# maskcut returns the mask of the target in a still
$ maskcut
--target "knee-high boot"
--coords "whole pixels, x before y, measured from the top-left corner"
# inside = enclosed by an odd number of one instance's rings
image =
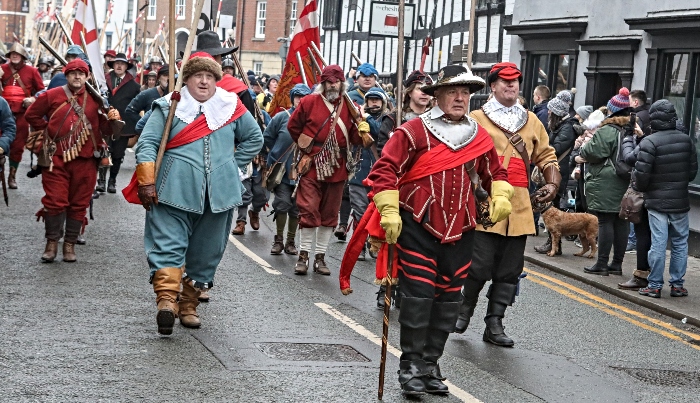
[[[106,191],[106,180],[107,171],[109,170],[109,166],[100,166],[98,169],[98,178],[96,187],[95,191],[103,193]]]
[[[468,276],[461,293],[463,298],[459,313],[459,315],[453,330],[456,333],[464,333],[468,327],[471,317],[473,316],[474,310],[477,304],[479,295],[486,281],[471,280]]]
[[[424,377],[428,374],[423,355],[433,302],[433,299],[404,297],[402,301],[402,308],[399,315],[400,331],[400,345],[402,352],[400,359],[399,380],[402,391],[405,395],[421,395],[425,393]]]
[[[428,373],[424,380],[425,388],[427,393],[443,394],[449,392],[448,388],[442,381],[446,379],[441,373],[438,360],[443,354],[445,345],[450,333],[455,327],[455,323],[460,312],[461,302],[434,302],[432,308],[430,319],[429,328],[423,353],[423,358],[426,363]]]
[[[512,304],[518,285],[505,283],[492,283],[487,294],[489,301],[487,312],[485,319],[486,327],[483,337],[483,340],[496,345],[510,347],[514,346],[514,341],[505,334],[502,322],[507,307]]]
[[[156,317],[159,334],[168,335],[172,334],[174,322],[178,314],[178,309],[177,298],[180,291],[180,287],[182,279],[182,268],[162,268],[154,272],[151,282],[156,296],[156,300],[158,312]]]
[[[67,218],[66,221],[65,234],[63,246],[63,262],[75,262],[77,259],[75,252],[75,245],[82,229],[83,224],[83,220],[78,220],[71,218]]]
[[[44,215],[45,229],[45,237],[47,241],[44,253],[41,258],[41,261],[45,263],[50,263],[54,261],[57,255],[58,247],[58,243],[63,236],[64,232],[64,225],[66,218],[66,212],[55,215]]]
[[[182,283],[183,286],[179,301],[179,313],[180,323],[184,326],[190,328],[198,328],[202,325],[196,309],[199,304],[199,298],[201,291],[199,288],[195,288],[191,279],[187,278],[183,278]]]

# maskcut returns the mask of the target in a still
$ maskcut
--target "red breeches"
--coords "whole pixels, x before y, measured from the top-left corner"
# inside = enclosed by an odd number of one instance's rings
[[[313,228],[322,226],[327,227],[335,227],[338,222],[338,215],[342,199],[343,190],[345,182],[321,182],[310,178],[311,175],[307,174],[301,178],[297,192],[296,200],[300,216],[299,228]]]
[[[41,200],[47,215],[55,215],[67,211],[67,217],[82,221],[90,204],[97,177],[97,160],[93,158],[78,158],[64,164],[62,157],[53,156],[54,167],[50,173],[48,168],[43,169],[41,177],[45,195]]]
[[[23,153],[25,149],[25,145],[28,137],[29,131],[29,126],[24,116],[24,112],[20,113],[14,114],[16,122],[16,136],[14,140],[11,145],[9,157],[11,162],[17,163],[21,162]]]

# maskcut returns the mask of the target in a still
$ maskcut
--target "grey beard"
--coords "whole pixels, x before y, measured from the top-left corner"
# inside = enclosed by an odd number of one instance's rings
[[[338,91],[328,90],[325,94],[326,99],[330,102],[332,102],[336,101],[339,97],[339,93]]]

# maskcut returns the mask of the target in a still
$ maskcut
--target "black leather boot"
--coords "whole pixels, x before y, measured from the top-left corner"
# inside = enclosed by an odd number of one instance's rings
[[[590,274],[600,275],[603,276],[607,276],[609,275],[608,268],[607,264],[599,260],[592,266],[588,267],[584,267],[584,272]]]
[[[112,193],[112,194],[116,193],[116,177],[110,177],[108,181],[107,193]]]
[[[438,363],[439,358],[443,355],[445,345],[450,333],[454,328],[462,303],[458,302],[434,302],[431,313],[428,333],[426,339],[426,343],[423,350],[423,358],[426,363],[428,373],[424,380],[426,392],[436,394],[444,394],[449,393],[448,387],[443,382],[446,378],[442,376]]]
[[[392,290],[394,305],[396,309],[400,309],[400,305],[402,293],[401,295],[400,290],[400,284],[397,284],[392,286]]]
[[[539,246],[535,246],[534,249],[537,253],[545,254],[550,252],[552,248],[552,243],[551,234],[550,234],[547,240],[543,245]]]
[[[470,322],[470,318],[473,316],[474,310],[477,304],[479,295],[485,283],[484,281],[470,280],[468,277],[461,293],[463,298],[460,309],[458,318],[454,327],[453,332],[461,334],[465,332]]]
[[[106,178],[107,172],[109,168],[108,166],[102,166],[98,168],[98,177],[97,184],[95,189],[97,192],[104,193],[106,190]]]
[[[622,260],[619,260],[615,258],[613,258],[612,262],[607,267],[608,273],[611,275],[622,275]]]
[[[402,352],[400,359],[399,380],[402,391],[405,395],[421,395],[425,393],[424,378],[427,374],[426,364],[422,357],[429,326],[433,300],[426,298],[403,297],[401,309],[398,320],[400,324],[400,345]]]
[[[485,319],[486,327],[483,337],[483,340],[499,346],[510,347],[514,346],[514,341],[505,334],[502,322],[507,307],[512,304],[518,285],[505,283],[492,283],[487,294],[489,302]]]

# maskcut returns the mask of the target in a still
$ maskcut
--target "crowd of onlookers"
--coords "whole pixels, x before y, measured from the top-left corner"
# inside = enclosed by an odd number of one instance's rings
[[[550,143],[555,149],[563,179],[554,205],[563,210],[589,213],[597,216],[599,225],[597,260],[593,266],[583,268],[586,273],[605,276],[622,274],[622,262],[627,254],[637,257],[636,269],[629,280],[618,284],[620,289],[635,290],[644,295],[658,299],[663,286],[667,244],[670,240],[670,295],[674,297],[688,296],[688,291],[684,287],[684,277],[687,265],[689,227],[688,214],[690,209],[688,185],[696,176],[698,167],[695,147],[682,124],[672,103],[664,98],[650,105],[644,91],[623,88],[604,105],[598,108],[588,105],[572,108],[573,91],[561,91],[552,98],[546,85],[534,88],[532,110],[547,129]],[[632,224],[620,215],[621,204],[629,188],[642,193],[645,204],[639,215],[639,222]],[[534,248],[538,253],[548,253],[552,248],[550,237],[545,244]]]

